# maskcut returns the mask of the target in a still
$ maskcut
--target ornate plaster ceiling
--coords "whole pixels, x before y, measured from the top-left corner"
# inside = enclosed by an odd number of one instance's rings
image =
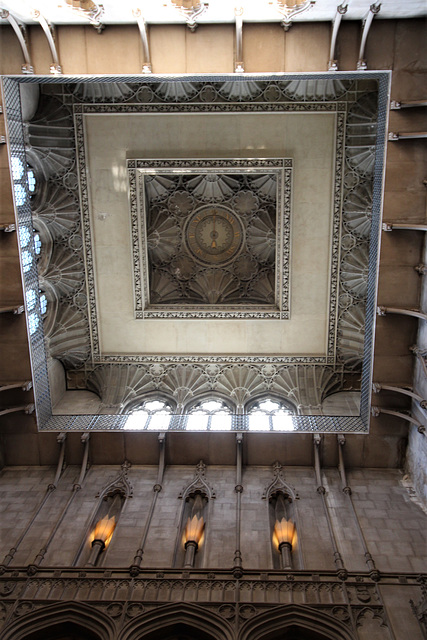
[[[318,78],[184,79],[66,84],[55,79],[43,88],[37,115],[26,125],[26,152],[38,180],[38,191],[32,199],[34,226],[42,238],[42,257],[38,259],[40,281],[49,301],[43,346],[41,312],[26,295],[39,421],[43,428],[123,428],[127,416],[82,415],[70,421],[67,416],[51,416],[44,346],[49,357],[59,359],[69,370],[69,383],[75,388],[95,388],[101,396],[105,412],[113,404],[118,411],[129,393],[134,397],[158,391],[182,404],[202,393],[220,393],[241,408],[249,398],[269,391],[285,398],[294,396],[304,414],[293,418],[296,430],[365,431],[370,379],[387,74],[337,75]],[[134,319],[132,247],[146,250],[152,305],[153,283],[161,265],[171,274],[173,260],[190,257],[199,270],[213,270],[212,255],[220,255],[221,273],[231,273],[243,255],[254,253],[255,232],[249,232],[236,198],[243,193],[262,202],[262,211],[271,206],[260,196],[251,174],[234,168],[225,175],[234,186],[227,200],[205,202],[196,192],[210,171],[193,168],[186,177],[177,173],[176,186],[158,199],[147,192],[140,151],[130,146],[138,137],[146,143],[144,162],[165,162],[165,154],[152,155],[149,144],[163,135],[174,158],[228,158],[216,152],[225,140],[233,146],[237,136],[238,154],[228,151],[229,158],[294,158],[294,198],[291,222],[291,280],[301,284],[292,290],[289,322],[287,319]],[[318,289],[322,281],[325,314],[321,351],[286,349],[279,342],[300,312],[297,294],[318,307]],[[147,335],[154,345],[117,354],[102,343],[109,317],[119,316],[128,291],[132,291],[126,307],[133,323],[140,326],[138,339]],[[26,290],[38,294],[34,247],[27,237],[32,223],[22,175],[14,176]],[[335,419],[308,413],[322,413],[320,404],[331,390],[357,388],[356,378],[362,367],[362,417]],[[240,231],[229,262],[218,253],[197,253],[215,240],[214,216],[223,217],[224,229],[236,225]],[[170,136],[169,125],[214,123],[210,133],[190,141],[191,154],[181,141],[187,140],[185,126],[181,135]],[[178,225],[174,214],[165,216],[172,198],[180,193],[196,200],[193,208]],[[171,256],[165,245],[155,241],[164,224],[175,223],[181,240]],[[147,218],[135,236],[129,211],[126,160],[136,188],[130,190],[131,213],[134,200],[139,224]],[[12,153],[19,158],[23,153],[19,118],[11,121]],[[172,350],[157,346],[168,344],[166,334],[180,330],[183,341]],[[16,100],[16,80],[5,80],[6,105]],[[327,257],[323,271],[316,268],[315,254],[320,246]],[[214,344],[209,334],[204,354],[189,345],[206,344],[206,328],[218,333]],[[190,300],[190,305],[219,308],[218,300]],[[243,136],[252,121],[253,139],[268,141],[255,147]],[[295,334],[307,345],[310,337],[299,320]],[[275,280],[284,270],[277,267],[279,233],[276,218]],[[217,127],[215,117],[234,129],[234,136]],[[122,324],[119,340],[125,345],[130,324]],[[292,148],[292,135],[300,125],[307,137],[297,134],[298,143]],[[310,258],[296,261],[298,245]],[[113,149],[117,160],[111,165],[106,149]],[[325,145],[330,144],[330,160],[325,164]],[[132,141],[114,147],[115,137]],[[169,179],[163,166],[155,175]],[[381,83],[378,120],[377,116],[378,83]],[[200,235],[198,244],[191,244],[191,235]],[[258,304],[254,296],[242,304]],[[172,302],[184,307],[182,297]],[[269,176],[271,169],[254,178]]]

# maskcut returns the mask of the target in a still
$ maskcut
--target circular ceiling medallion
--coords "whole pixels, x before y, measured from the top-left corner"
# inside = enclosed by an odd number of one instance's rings
[[[225,207],[216,205],[206,205],[198,209],[188,220],[185,233],[186,243],[189,251],[197,261],[205,264],[221,266],[233,260],[241,251],[244,239],[244,229],[238,217],[231,211]]]

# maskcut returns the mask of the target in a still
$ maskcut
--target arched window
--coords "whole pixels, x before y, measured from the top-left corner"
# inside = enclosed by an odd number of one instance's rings
[[[40,235],[35,229],[34,231],[34,250],[36,257],[40,256],[42,248],[42,243]]]
[[[159,431],[168,429],[173,415],[173,409],[170,403],[166,400],[162,398],[151,397],[140,404],[132,406],[129,412],[129,416],[124,427],[127,430],[157,430]]]
[[[36,191],[37,185],[35,174],[32,168],[28,166],[27,172],[27,176],[28,188],[30,193],[30,197],[34,195]]]
[[[40,310],[43,319],[47,314],[47,312],[48,302],[46,294],[40,290],[39,290]]]
[[[211,430],[218,430],[222,431],[231,429],[232,425],[232,416],[233,412],[231,408],[225,401],[220,398],[214,397],[202,399],[192,406],[187,412],[188,416],[186,422],[186,430],[190,431]]]
[[[258,431],[294,431],[294,426],[292,418],[296,411],[291,404],[283,400],[280,400],[273,397],[265,397],[249,404],[247,409],[248,419],[248,426],[249,430]]]
[[[35,289],[28,289],[26,292],[26,303],[28,322],[28,326],[30,335],[33,335],[37,329],[39,325],[39,319],[38,315],[36,311],[37,299],[37,295]]]

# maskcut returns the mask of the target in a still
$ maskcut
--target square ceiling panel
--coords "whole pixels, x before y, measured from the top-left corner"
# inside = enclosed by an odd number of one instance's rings
[[[164,161],[140,159],[128,161],[134,260],[138,267],[134,269],[135,309],[136,318],[289,318],[289,263],[292,160],[221,159]]]

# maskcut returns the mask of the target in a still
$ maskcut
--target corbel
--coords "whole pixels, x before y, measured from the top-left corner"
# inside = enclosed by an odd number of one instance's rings
[[[427,367],[425,359],[426,355],[426,350],[421,349],[416,345],[414,345],[410,347],[410,352],[411,350],[420,362],[423,368],[424,374],[427,378]]]
[[[29,391],[32,387],[32,382],[30,379],[29,381],[19,382],[12,383],[7,385],[1,385],[0,388],[0,392],[8,390],[16,389],[20,389],[19,388],[23,391]]]
[[[420,263],[414,267],[415,271],[416,271],[420,274],[418,275],[426,275],[427,273],[427,265]]]
[[[364,19],[362,23],[363,27],[360,47],[359,52],[359,56],[357,64],[357,70],[362,71],[367,69],[367,65],[366,61],[364,57],[365,53],[365,48],[368,35],[372,22],[374,18],[379,12],[381,7],[381,3],[375,3],[370,6],[369,11],[367,15]]]
[[[137,22],[141,38],[143,52],[143,56],[144,60],[142,68],[142,73],[148,74],[152,72],[152,69],[150,51],[148,37],[147,25],[145,20],[140,9],[138,8],[132,11],[132,13]]]
[[[394,223],[382,222],[382,230],[388,232],[395,230],[406,230],[423,231],[427,231],[427,224],[402,223]]]
[[[183,1],[174,0],[173,4],[176,9],[182,16],[185,20],[189,29],[193,32],[195,31],[198,25],[196,20],[208,9],[209,5],[208,1],[203,1],[199,2],[197,6],[193,7],[186,8]]]
[[[427,407],[427,400],[423,399],[422,397],[415,393],[410,390],[399,387],[389,385],[385,385],[381,383],[373,383],[372,388],[373,392],[377,394],[382,390],[393,391],[410,397],[414,399],[420,403],[421,408],[426,409]]]
[[[427,138],[427,131],[423,131],[419,132],[403,132],[405,133],[397,132],[389,132],[388,141],[396,141],[406,139],[423,139]]]
[[[42,14],[38,10],[34,10],[32,14],[33,18],[38,21],[44,32],[51,52],[53,62],[50,66],[50,73],[55,74],[62,74],[62,70],[61,66],[59,62],[59,58],[56,47],[54,35],[54,26],[48,23]]]
[[[398,314],[413,317],[424,320],[427,320],[427,314],[419,310],[411,309],[396,308],[392,307],[378,306],[377,309],[377,314],[380,316],[385,316],[388,314]]]
[[[425,426],[423,425],[417,420],[411,416],[397,411],[378,407],[379,406],[371,406],[371,413],[373,417],[377,417],[381,414],[385,414],[394,416],[405,420],[416,426],[419,433],[425,434]]]
[[[104,6],[95,2],[90,2],[90,8],[84,8],[85,0],[82,0],[77,4],[71,0],[65,0],[66,4],[64,6],[72,11],[77,13],[84,18],[88,20],[90,24],[94,27],[98,34],[101,34],[105,27],[105,25],[101,22],[101,18],[104,13]]]
[[[0,307],[0,314],[3,313],[12,313],[15,315],[19,315],[23,313],[24,313],[24,305],[18,304],[19,305],[14,305],[4,306]]]
[[[234,10],[235,18],[236,40],[236,50],[235,67],[234,69],[235,73],[243,73],[244,71],[243,59],[242,42],[243,16],[243,7],[236,7]]]
[[[13,29],[18,39],[25,60],[25,64],[21,66],[21,69],[24,74],[34,74],[34,69],[32,65],[30,56],[26,40],[26,30],[24,25],[20,24],[10,12],[5,9],[0,9],[0,18],[7,19],[9,23]]]
[[[35,408],[35,404],[29,404],[25,405],[10,407],[1,411],[0,412],[0,416],[16,412],[24,411],[23,412],[28,415],[33,413]]]
[[[331,39],[329,59],[328,66],[328,71],[338,71],[338,62],[335,56],[336,42],[339,29],[343,15],[347,12],[348,6],[343,3],[337,6],[336,14],[333,20],[333,25]]]
[[[409,108],[427,107],[427,100],[420,100],[402,101],[398,101],[392,100],[390,104],[390,110],[397,110]]]
[[[280,0],[276,0],[277,5],[277,9],[283,17],[281,24],[285,31],[288,31],[292,25],[292,19],[297,15],[301,13],[306,11],[314,6],[316,0],[307,0],[301,4],[297,5],[293,7],[289,7],[286,3]]]

